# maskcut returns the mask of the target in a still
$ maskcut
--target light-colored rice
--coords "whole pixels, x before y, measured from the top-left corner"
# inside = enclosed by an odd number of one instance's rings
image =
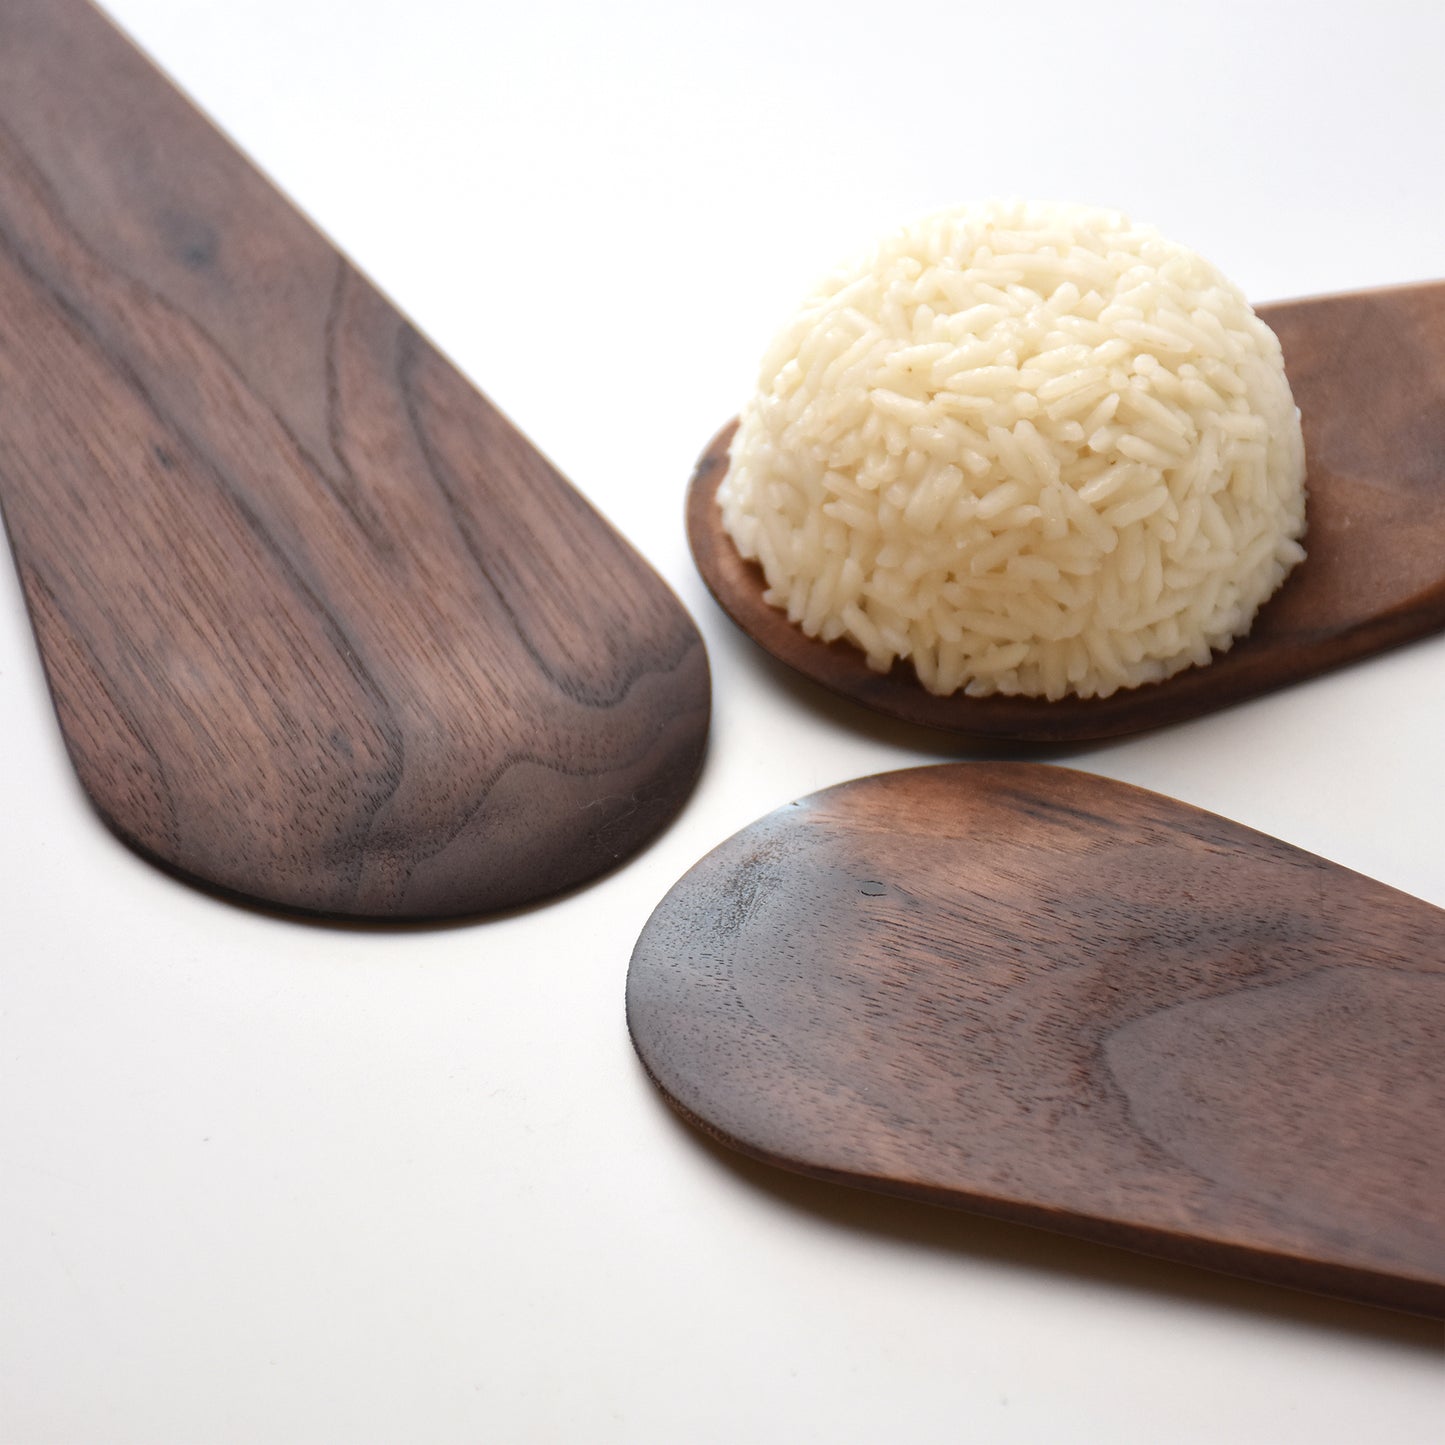
[[[1303,555],[1304,461],[1300,426],[1276,338],[1231,283],[1199,256],[1112,211],[1008,202],[938,214],[888,237],[857,267],[832,277],[771,347],[735,438],[719,499],[725,525],[741,554],[762,564],[769,600],[812,636],[853,642],[879,671],[906,657],[933,693],[1101,696],[1169,676],[1229,648]]]

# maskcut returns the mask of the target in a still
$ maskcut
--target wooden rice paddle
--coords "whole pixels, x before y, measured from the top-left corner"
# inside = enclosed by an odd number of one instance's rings
[[[705,744],[710,688],[701,638],[667,587],[521,436],[83,0],[6,0],[0,8],[0,499],[65,740],[81,780],[101,815],[126,841],[173,870],[255,900],[325,915],[421,919],[498,909],[547,895],[601,872],[642,845],[673,815],[695,780]]]
[[[636,945],[628,983],[628,1023],[645,1066],[671,1102],[692,1122],[749,1155],[809,1175],[966,1209],[1242,1275],[1422,1313],[1445,1314],[1445,912],[1241,825],[1122,783],[1041,764],[949,764],[848,782],[773,813],[734,836],[687,873],[660,905]]]
[[[1187,719],[1283,687],[1445,628],[1445,283],[1436,283],[1276,304],[1258,310],[1281,339],[1289,379],[1302,414],[1308,474],[1307,558],[1259,613],[1250,635],[1205,667],[1193,667],[1165,682],[1116,693],[1106,699],[940,698],[923,689],[909,664],[900,662],[886,675],[872,672],[855,646],[813,640],[764,600],[761,567],[741,560],[722,526],[715,495],[726,472],[733,422],[710,443],[692,479],[687,507],[689,537],[698,568],[717,601],[739,626],[775,658],[836,693],[901,720],[968,736],[1046,742],[1067,742],[1128,734]]]

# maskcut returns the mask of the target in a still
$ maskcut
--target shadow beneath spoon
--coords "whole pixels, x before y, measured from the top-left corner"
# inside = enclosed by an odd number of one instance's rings
[[[1066,1285],[1153,1295],[1180,1306],[1263,1316],[1287,1326],[1362,1335],[1403,1349],[1438,1355],[1442,1346],[1439,1321],[1238,1278],[935,1205],[824,1182],[765,1165],[740,1154],[684,1120],[661,1099],[647,1081],[657,1109],[685,1143],[781,1207],[828,1228],[978,1264],[1057,1277]]]

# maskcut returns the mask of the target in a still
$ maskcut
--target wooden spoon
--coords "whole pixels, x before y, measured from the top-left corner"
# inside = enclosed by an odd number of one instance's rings
[[[628,1025],[647,1070],[684,1117],[746,1154],[812,1176],[941,1203],[1238,1274],[1422,1313],[1445,1314],[1445,912],[1243,826],[1135,787],[1066,769],[1024,764],[949,764],[851,781],[779,810],[735,835],[686,874],[659,906],[636,945],[628,982]]]
[[[1445,628],[1445,283],[1437,283],[1283,303],[1259,309],[1281,340],[1292,387],[1302,413],[1308,467],[1308,556],[1257,617],[1250,635],[1204,668],[1193,667],[1165,682],[1116,693],[1107,699],[940,698],[924,690],[908,663],[897,663],[886,676],[869,670],[859,650],[842,641],[826,644],[809,637],[763,599],[762,569],[741,559],[723,528],[714,496],[725,474],[734,422],[717,435],[701,459],[689,489],[687,527],[698,570],[722,607],[765,651],[826,688],[895,718],[964,735],[1002,739],[1059,742],[1117,736],[1184,720],[1296,682]]]
[[[709,718],[709,675],[700,636],[668,588],[537,452],[125,41],[82,0],[6,0],[0,8],[0,499],[61,726],[80,779],[103,818],[129,843],[171,869],[255,900],[325,915],[423,919],[498,909],[554,893],[606,869],[641,846],[675,813],[698,775]]]

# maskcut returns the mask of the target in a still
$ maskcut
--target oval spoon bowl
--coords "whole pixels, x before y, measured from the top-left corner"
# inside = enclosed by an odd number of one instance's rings
[[[891,717],[957,734],[992,739],[1058,743],[1114,737],[1182,721],[1306,679],[1445,629],[1445,282],[1279,303],[1258,311],[1279,336],[1304,428],[1308,475],[1307,556],[1260,612],[1249,635],[1205,667],[1193,667],[1166,681],[1117,692],[1107,698],[940,697],[925,690],[906,661],[882,675],[869,669],[861,651],[845,642],[824,643],[808,636],[765,600],[762,568],[741,558],[723,527],[715,495],[726,473],[734,421],[716,436],[698,463],[687,494],[687,530],[695,562],[710,591],[734,622],[769,654],[823,687]]]
[[[748,826],[688,872],[660,904],[637,943],[628,978],[628,1025],[647,1071],[685,1118],[750,1156],[804,1174],[970,1210],[1245,1276],[1418,1312],[1445,1314],[1445,911],[1225,819],[1123,783],[1038,764],[947,764],[867,778],[821,792]]]

